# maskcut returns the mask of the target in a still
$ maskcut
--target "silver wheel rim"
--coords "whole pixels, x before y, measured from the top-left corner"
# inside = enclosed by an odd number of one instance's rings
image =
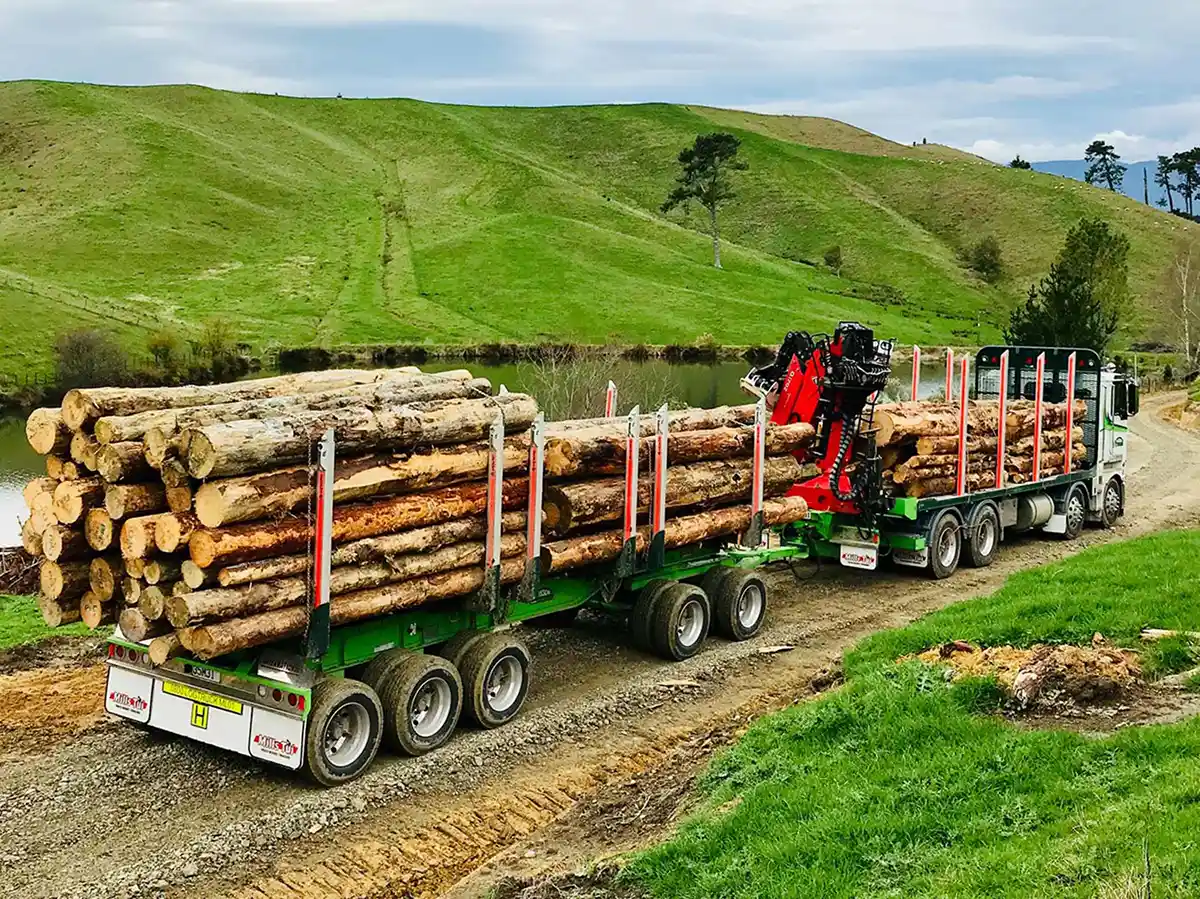
[[[939,563],[946,568],[951,567],[955,562],[958,550],[958,529],[952,526],[944,529],[939,539],[937,551]]]
[[[1082,529],[1086,515],[1086,510],[1083,501],[1077,491],[1070,498],[1066,511],[1066,516],[1067,528],[1069,532],[1076,531]]]
[[[995,523],[990,515],[983,515],[977,524],[976,545],[978,554],[983,557],[987,557],[992,553],[995,543]]]
[[[686,602],[680,611],[679,620],[676,628],[677,640],[682,647],[690,647],[699,641],[703,632],[704,622],[704,608],[698,599],[692,598]]]
[[[410,704],[410,721],[413,732],[419,737],[430,738],[440,733],[449,719],[453,704],[451,686],[443,677],[439,676],[427,680],[420,688]]]
[[[354,763],[364,752],[368,744],[370,736],[370,716],[366,707],[360,701],[350,701],[341,706],[330,719],[325,728],[323,743],[325,759],[334,766],[344,768]]]
[[[1114,520],[1119,516],[1120,510],[1120,492],[1110,481],[1110,485],[1106,488],[1105,497],[1105,511],[1109,520]]]
[[[498,713],[504,713],[513,707],[520,697],[524,679],[524,670],[517,658],[510,654],[504,656],[496,661],[489,672],[485,686],[485,695],[489,708]]]
[[[742,591],[738,599],[736,610],[736,617],[740,625],[745,628],[751,628],[755,626],[761,617],[764,601],[762,589],[756,584],[749,584]]]

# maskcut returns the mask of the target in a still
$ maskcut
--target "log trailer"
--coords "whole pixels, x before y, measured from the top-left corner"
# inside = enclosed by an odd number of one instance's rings
[[[306,774],[325,787],[352,780],[365,772],[382,745],[395,752],[419,756],[446,743],[463,717],[484,728],[500,727],[518,715],[529,693],[532,658],[514,625],[527,621],[566,625],[584,607],[628,622],[634,644],[673,661],[694,656],[711,630],[731,641],[753,638],[764,624],[769,591],[758,570],[769,563],[822,557],[852,568],[874,569],[885,559],[947,578],[962,561],[974,566],[990,565],[1005,534],[1036,529],[1071,538],[1090,520],[1109,526],[1123,512],[1127,419],[1137,413],[1137,386],[1085,350],[985,346],[975,357],[973,392],[978,399],[1086,400],[1087,464],[1056,477],[950,496],[890,499],[885,494],[872,429],[876,400],[888,382],[893,345],[860,326],[844,322],[830,338],[790,333],[773,364],[751,371],[742,386],[757,397],[752,491],[745,534],[667,549],[668,414],[660,409],[651,465],[653,488],[648,545],[639,552],[638,470],[642,420],[636,407],[626,422],[624,546],[617,560],[562,576],[543,573],[541,512],[545,445],[540,416],[530,439],[527,553],[522,564],[500,559],[504,421],[493,425],[490,446],[487,560],[476,594],[331,629],[328,591],[334,438],[330,431],[320,443],[315,475],[313,569],[308,631],[303,637],[209,661],[175,658],[154,666],[143,643],[128,641],[117,628],[109,644],[105,710],[144,728],[166,731]],[[763,466],[767,423],[812,422],[819,437],[802,461],[816,464],[820,474],[793,487],[810,505],[807,520],[770,528],[763,517]],[[968,400],[968,364],[962,360],[960,402]],[[610,384],[605,411],[615,411],[615,388]],[[960,444],[966,446],[966,414],[962,416]]]

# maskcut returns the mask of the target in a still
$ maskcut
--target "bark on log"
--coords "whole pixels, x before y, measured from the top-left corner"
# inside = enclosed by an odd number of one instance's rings
[[[82,622],[89,628],[94,630],[102,625],[115,622],[117,615],[117,607],[115,603],[104,603],[93,593],[89,591],[84,596],[80,603],[80,614]]]
[[[927,437],[919,438],[916,443],[916,453],[921,455],[953,454],[958,452],[958,436],[949,437]],[[968,435],[968,452],[996,452],[998,448],[998,436],[972,436]],[[1043,449],[1061,449],[1065,443],[1065,428],[1043,432]],[[1009,435],[1008,440],[1008,452],[1021,453],[1033,451],[1033,437],[1016,439]],[[1084,436],[1082,428],[1074,428],[1074,442],[1083,442]]]
[[[27,420],[25,432],[30,445],[37,454],[45,456],[53,454],[61,455],[69,453],[73,432],[63,421],[60,408],[41,408],[32,412]]]
[[[403,496],[372,503],[334,508],[332,538],[335,544],[437,524],[483,513],[487,502],[486,484],[466,484],[427,493]],[[254,523],[216,530],[202,529],[193,533],[188,545],[191,560],[201,568],[225,567],[237,563],[306,551],[312,535],[312,528],[305,521],[296,520],[274,523]],[[528,478],[504,480],[503,508],[511,510],[523,508],[528,502]]]
[[[115,554],[106,556],[97,556],[91,560],[89,568],[89,580],[90,590],[103,602],[107,602],[115,598],[120,598],[123,594],[124,579],[122,575],[123,566],[121,558]]]
[[[40,532],[35,530],[32,518],[26,520],[22,526],[22,545],[26,552],[31,556],[37,558],[43,556],[43,550],[41,536]]]
[[[133,516],[163,511],[166,507],[166,492],[161,484],[135,484],[125,485],[111,484],[105,491],[105,509],[112,520],[117,521]]]
[[[127,519],[121,527],[120,540],[120,547],[122,556],[127,559],[138,558],[146,558],[156,546],[155,537],[155,528],[161,515],[156,514]]]
[[[23,489],[23,497],[27,509],[32,510],[37,497],[48,494],[52,498],[58,482],[49,477],[33,478]]]
[[[162,466],[160,473],[163,483],[167,488],[191,486],[191,478],[183,462],[178,459],[168,459]]]
[[[213,585],[217,582],[216,571],[202,568],[189,559],[181,563],[181,578],[192,590],[198,590],[204,587]]]
[[[627,440],[625,436],[613,434],[610,429],[573,431],[547,438],[545,453],[546,475],[553,477],[571,477],[600,474],[623,474],[625,464]],[[672,466],[708,460],[726,459],[751,456],[754,445],[754,430],[745,428],[718,428],[709,430],[672,433],[668,438],[667,459]],[[768,427],[766,442],[766,454],[771,457],[790,453],[809,445],[815,437],[815,429],[807,423]],[[650,465],[653,437],[640,440],[640,465]]]
[[[191,512],[193,507],[193,492],[190,486],[181,486],[179,487],[171,487],[166,489],[166,499],[168,510],[174,514],[185,514]]]
[[[90,555],[89,546],[83,531],[79,529],[70,528],[60,525],[55,525],[45,530],[42,534],[42,553],[46,559],[53,562],[77,560]]]
[[[920,460],[918,464],[905,463],[897,467],[893,473],[892,480],[898,484],[909,484],[924,480],[946,478],[957,479],[958,463],[957,456],[932,456],[914,457],[914,460]],[[968,474],[983,475],[996,470],[996,459],[989,456],[981,458],[977,456],[968,458]]]
[[[541,558],[543,574],[551,574],[611,561],[620,555],[624,542],[623,531],[618,530],[569,538],[543,545]],[[664,536],[667,548],[675,548],[743,532],[750,526],[751,515],[748,505],[707,511],[668,520]],[[800,497],[784,497],[764,502],[764,520],[769,526],[795,523],[808,515],[808,506]],[[649,544],[651,529],[644,527],[638,530],[637,547],[643,551]]]
[[[150,621],[154,621],[164,618],[166,613],[167,593],[157,585],[145,587],[140,596],[137,605],[138,610]]]
[[[144,580],[150,585],[157,585],[178,580],[181,576],[181,560],[165,557],[160,557],[148,560],[144,568]]]
[[[107,444],[100,447],[96,454],[96,470],[108,483],[131,482],[150,479],[156,473],[147,462],[143,443],[133,441]]]
[[[62,417],[67,426],[75,430],[83,429],[104,416],[125,416],[153,410],[182,408],[323,391],[360,384],[388,381],[399,374],[411,374],[417,370],[407,368],[387,371],[338,370],[295,374],[220,385],[142,388],[88,388],[69,391],[62,402]]]
[[[563,535],[579,527],[620,519],[624,513],[624,478],[609,479],[546,486],[543,509],[545,529],[551,534]],[[752,485],[752,460],[744,459],[703,462],[670,469],[667,481],[667,508],[720,505],[749,497]],[[793,456],[768,458],[764,471],[765,491],[768,495],[786,490],[801,478],[803,468]],[[639,485],[639,512],[648,510],[652,494],[652,482],[644,478]]]
[[[97,456],[99,445],[93,436],[83,431],[76,431],[72,436],[70,447],[70,455],[73,461],[92,472],[97,471]]]
[[[38,597],[38,606],[46,625],[51,628],[56,628],[77,622],[81,619],[79,599],[73,599],[62,602],[51,599],[43,595]]]
[[[107,486],[101,478],[90,478],[80,480],[62,481],[54,491],[54,513],[60,523],[73,524],[80,521],[89,509],[103,505],[105,490]]]
[[[484,539],[487,532],[487,523],[482,517],[473,517],[389,535],[367,538],[336,547],[331,556],[331,566],[342,566],[377,561],[408,553],[427,552],[458,543]],[[225,588],[307,573],[310,558],[306,555],[294,555],[237,564],[217,571],[217,583]],[[524,532],[528,516],[520,512],[504,512],[502,518],[502,530],[506,533]]]
[[[913,497],[952,495],[957,492],[957,478],[934,478],[913,483],[907,486],[906,496]],[[967,488],[968,492],[995,487],[995,473],[970,474],[967,479]]]
[[[172,554],[186,546],[192,534],[200,525],[199,521],[196,515],[192,513],[172,513],[160,516],[155,525],[155,541],[160,553]]]
[[[124,637],[131,642],[140,643],[152,638],[163,636],[172,629],[164,617],[156,620],[149,619],[137,607],[126,607],[119,613],[118,624]]]
[[[923,437],[946,437],[957,436],[959,429],[959,408],[953,404],[925,402],[909,403],[879,406],[875,411],[874,422],[877,446],[886,446]],[[997,401],[971,401],[968,406],[968,432],[977,436],[993,436],[998,433],[999,406]],[[1009,403],[1006,418],[1006,431],[1008,439],[1012,440],[1031,435],[1035,426],[1034,404],[1030,401],[1016,400]],[[1043,427],[1049,430],[1060,429],[1065,425],[1066,407],[1066,403],[1043,405]],[[1076,401],[1076,419],[1082,421],[1087,411],[1086,402]]]
[[[331,620],[334,626],[383,615],[448,598],[465,595],[479,589],[483,583],[483,569],[478,566],[349,594],[336,598],[331,605]],[[236,650],[254,647],[303,633],[307,620],[307,608],[293,607],[194,628],[190,631],[191,652],[203,659],[215,658]],[[523,559],[507,560],[502,567],[502,583],[514,583],[522,577],[524,569]]]
[[[185,649],[179,635],[175,633],[170,633],[153,639],[148,648],[148,655],[152,664],[159,667],[169,660],[185,653]]]
[[[755,405],[731,406],[719,407],[712,409],[690,408],[669,412],[669,431],[696,431],[753,424],[755,413]],[[626,422],[624,418],[602,418],[578,419],[547,423],[547,436],[556,436],[574,431],[599,428],[611,433],[625,434]],[[657,418],[655,414],[641,415],[641,431],[643,438],[656,434]]]
[[[73,602],[77,605],[78,601],[89,588],[89,562],[82,561],[58,563],[44,560],[40,566],[40,585],[42,595],[50,600],[60,602]]]
[[[518,393],[485,399],[456,399],[383,407],[376,409],[356,408],[296,413],[285,419],[250,420],[214,425],[190,431],[187,459],[188,473],[197,478],[234,476],[308,460],[315,436],[334,428],[341,453],[356,453],[391,447],[452,444],[483,440],[498,412],[503,412],[507,433],[517,433],[529,427],[538,411],[535,399]]]

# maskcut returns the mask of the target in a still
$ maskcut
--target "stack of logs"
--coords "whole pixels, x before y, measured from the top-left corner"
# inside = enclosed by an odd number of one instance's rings
[[[516,582],[525,570],[529,428],[538,412],[535,400],[522,394],[491,395],[491,384],[462,370],[435,374],[403,369],[309,373],[210,387],[84,389],[69,392],[60,409],[37,409],[26,423],[30,445],[46,457],[47,477],[30,482],[24,494],[31,513],[23,532],[25,548],[41,560],[39,606],[50,627],[81,620],[93,628],[116,622],[127,639],[147,643],[155,664],[181,654],[208,659],[303,633],[306,624],[313,535],[315,441],[331,427],[338,438],[333,493],[332,620],[335,626],[475,592],[484,582],[488,453],[484,440],[499,411],[506,429],[501,552],[503,582]],[[620,553],[625,438],[611,419],[558,422],[547,426],[544,563],[550,573],[606,561]],[[669,547],[740,533],[749,523],[753,407],[672,412],[668,506],[677,511],[666,531]],[[801,468],[788,453],[812,441],[812,428],[800,425],[768,430],[767,496],[777,497],[800,476]],[[789,523],[807,514],[802,501],[770,499],[765,506],[767,523]],[[644,419],[643,471],[648,473],[653,418]],[[645,477],[641,499],[645,514],[651,488]]]
[[[926,401],[882,405],[875,411],[876,443],[883,461],[885,483],[891,483],[896,494],[917,497],[957,493],[960,411],[958,405]],[[999,404],[995,401],[971,401],[968,406],[967,491],[995,488],[999,437]],[[1017,400],[1007,404],[1004,484],[1018,484],[1033,478],[1036,413],[1033,401]],[[1063,403],[1043,405],[1040,477],[1050,477],[1064,473],[1065,465],[1067,405]],[[1082,428],[1075,426],[1071,437],[1072,466],[1076,469],[1086,463],[1087,455]],[[1086,412],[1086,403],[1076,400],[1073,422],[1082,422]]]

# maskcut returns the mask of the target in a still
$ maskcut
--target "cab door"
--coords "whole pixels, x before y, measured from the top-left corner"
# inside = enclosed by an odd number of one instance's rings
[[[1124,465],[1127,459],[1129,434],[1128,420],[1137,410],[1137,387],[1123,378],[1115,378],[1109,387],[1104,403],[1100,446],[1101,452],[1101,462],[1106,466],[1118,467]],[[1131,399],[1133,408],[1131,412]]]

